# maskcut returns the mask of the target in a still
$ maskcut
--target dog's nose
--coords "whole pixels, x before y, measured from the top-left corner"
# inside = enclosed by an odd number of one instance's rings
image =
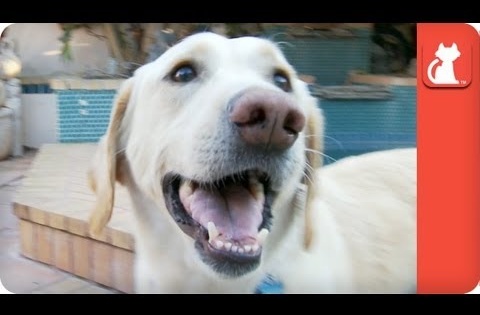
[[[281,92],[257,88],[246,90],[233,99],[230,105],[229,121],[236,126],[243,141],[250,146],[259,147],[270,150],[283,150],[288,148],[293,144],[304,127],[305,123],[305,117],[291,95]]]

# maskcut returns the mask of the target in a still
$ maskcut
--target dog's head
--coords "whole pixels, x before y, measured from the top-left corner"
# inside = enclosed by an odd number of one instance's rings
[[[202,261],[218,273],[232,277],[240,276],[254,270],[261,261],[263,243],[278,218],[287,217],[291,207],[277,207],[279,203],[292,202],[302,182],[313,186],[313,171],[321,165],[320,157],[323,121],[315,100],[276,45],[269,40],[251,37],[231,39],[209,33],[201,33],[190,37],[171,48],[155,61],[140,68],[120,89],[107,132],[100,144],[90,181],[98,196],[97,204],[90,221],[92,232],[97,233],[107,224],[112,212],[115,180],[132,185],[147,198],[156,203],[175,230],[188,240]]]

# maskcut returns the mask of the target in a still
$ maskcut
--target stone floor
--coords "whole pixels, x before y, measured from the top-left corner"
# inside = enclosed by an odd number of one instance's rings
[[[31,163],[36,154],[36,150],[28,150],[23,157],[17,158],[11,158],[6,160],[0,161],[0,279],[4,287],[10,292],[23,294],[30,293],[51,294],[60,293],[83,294],[100,294],[119,293],[119,292],[90,281],[77,277],[71,274],[50,266],[28,259],[20,255],[19,231],[18,226],[18,218],[13,214],[11,201],[16,190],[21,183],[25,172],[29,169]]]

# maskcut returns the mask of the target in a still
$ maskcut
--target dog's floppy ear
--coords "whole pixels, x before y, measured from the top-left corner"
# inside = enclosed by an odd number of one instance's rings
[[[99,142],[93,161],[87,175],[90,187],[96,194],[96,203],[93,211],[90,216],[89,222],[90,234],[98,236],[109,221],[111,217],[114,203],[115,189],[115,184],[116,180],[122,181],[122,172],[119,168],[118,143],[119,131],[130,97],[133,85],[133,77],[124,82],[117,95],[110,117],[110,122],[105,134]]]
[[[318,106],[316,98],[310,97],[306,113],[307,117],[305,135],[306,150],[305,150],[307,166],[305,170],[304,183],[307,189],[305,215],[305,247],[308,248],[313,237],[314,230],[312,224],[311,214],[313,205],[313,199],[315,194],[318,190],[315,171],[323,165],[323,157],[322,153],[324,148],[323,145],[324,123],[323,115],[321,110]]]

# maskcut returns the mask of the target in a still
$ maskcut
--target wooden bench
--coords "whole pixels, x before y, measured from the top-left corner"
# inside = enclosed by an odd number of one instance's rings
[[[126,293],[133,293],[133,272],[134,242],[132,234],[133,213],[131,203],[126,189],[117,184],[114,210],[111,221],[100,237],[94,239],[89,235],[87,222],[96,197],[87,184],[86,171],[96,148],[96,144],[85,144],[47,144],[40,149],[14,198],[14,212],[20,220],[20,232],[21,254],[27,257],[44,263]]]

